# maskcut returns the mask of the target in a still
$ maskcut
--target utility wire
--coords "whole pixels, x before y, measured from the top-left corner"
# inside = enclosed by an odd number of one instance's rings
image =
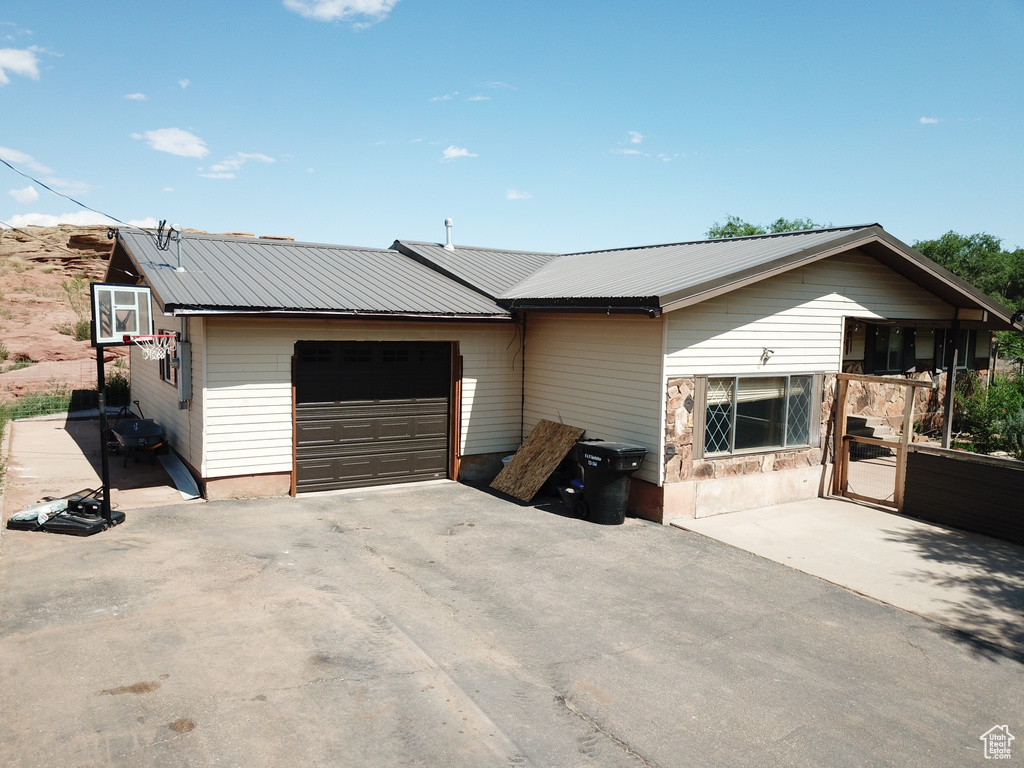
[[[132,226],[127,223],[115,217],[90,207],[79,201],[69,196],[59,192],[46,184],[16,168],[4,159],[0,158],[1,163],[17,173],[35,183],[54,194],[64,198],[89,211],[106,217],[119,224],[126,226]]]

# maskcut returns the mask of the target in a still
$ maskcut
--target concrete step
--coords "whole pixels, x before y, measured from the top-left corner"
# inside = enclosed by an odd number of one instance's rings
[[[846,433],[850,435],[885,439],[896,436],[892,427],[884,417],[862,416],[848,416]]]

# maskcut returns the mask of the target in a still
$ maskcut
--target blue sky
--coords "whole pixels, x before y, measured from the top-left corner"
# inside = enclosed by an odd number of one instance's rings
[[[19,170],[99,211],[133,223],[169,222],[214,232],[240,231],[343,244],[387,247],[395,238],[444,241],[443,219],[453,217],[456,244],[564,252],[697,239],[729,213],[762,224],[782,216],[838,225],[878,222],[903,241],[988,231],[1011,248],[1024,244],[1024,1],[982,2],[689,2],[657,0],[569,2],[432,0],[212,0],[192,2],[6,0],[0,10],[0,157]],[[0,220],[9,224],[93,223],[98,218],[0,164]]]

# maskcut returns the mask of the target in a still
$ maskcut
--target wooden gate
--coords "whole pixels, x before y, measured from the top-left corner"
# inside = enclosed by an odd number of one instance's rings
[[[841,373],[837,375],[838,383],[836,418],[836,461],[833,482],[833,494],[890,507],[902,510],[906,474],[908,447],[913,440],[915,390],[919,388],[932,386],[930,381],[918,381],[906,379]],[[849,413],[854,404],[850,389],[855,387],[869,396],[872,388],[885,387],[899,395],[882,399],[892,407],[902,402],[902,409],[895,413],[885,413],[883,409],[871,406],[872,397],[862,398],[856,413]]]

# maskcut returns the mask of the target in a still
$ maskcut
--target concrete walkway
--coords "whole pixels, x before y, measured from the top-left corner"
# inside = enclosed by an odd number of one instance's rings
[[[94,489],[100,487],[101,459],[98,420],[70,420],[62,415],[49,418],[13,421],[8,425],[4,450],[5,473],[3,479],[2,513],[5,521],[13,513],[46,497],[60,497],[85,489]],[[137,462],[131,458],[125,467],[123,456],[109,455],[109,464],[112,509],[129,510],[184,503],[203,503],[201,499],[185,502],[158,460],[152,463],[146,457]],[[112,418],[109,423],[112,427],[117,420]]]
[[[693,520],[674,521],[675,526],[701,534],[927,618],[975,638],[1024,653],[1024,548],[980,535],[951,530],[843,499],[817,499]]]

